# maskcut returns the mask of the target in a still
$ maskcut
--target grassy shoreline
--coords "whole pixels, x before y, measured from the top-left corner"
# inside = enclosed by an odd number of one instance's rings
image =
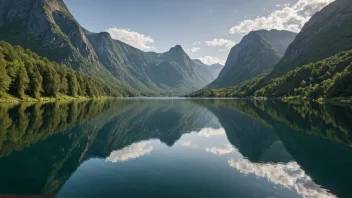
[[[28,102],[32,103],[39,102],[48,102],[65,101],[84,100],[106,99],[112,98],[114,97],[103,96],[91,98],[92,97],[78,96],[74,97],[65,95],[60,95],[57,97],[42,97],[38,99],[30,97],[29,96],[21,99],[10,95],[5,95],[7,96],[0,97],[0,103],[19,103]]]
[[[0,97],[0,103],[22,103],[27,102],[31,103],[42,102],[47,102],[68,101],[75,101],[79,100],[81,101],[86,100],[107,99],[112,99],[117,97],[104,96],[96,97],[94,97],[94,98],[82,96],[78,96],[74,97],[65,95],[60,95],[57,97],[42,97],[38,99],[33,98],[29,96],[21,99],[10,95],[5,95],[7,96]],[[322,103],[328,103],[343,104],[352,105],[352,98],[337,97],[337,98],[326,99],[322,98],[316,99],[296,97],[280,97],[276,98],[260,97],[235,97],[233,98],[242,99],[267,100],[271,100],[292,101],[308,101]],[[188,98],[204,98],[217,99],[217,97],[185,97]],[[136,97],[131,97],[134,98]]]

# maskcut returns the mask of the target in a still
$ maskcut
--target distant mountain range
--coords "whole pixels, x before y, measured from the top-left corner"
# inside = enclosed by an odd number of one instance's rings
[[[120,41],[113,40],[108,33],[91,33],[84,29],[75,19],[69,11],[62,0],[0,0],[0,39],[8,42],[14,45],[20,45],[52,60],[66,65],[84,73],[102,79],[105,83],[123,88],[132,95],[178,95],[197,90],[208,84],[214,79],[212,75],[204,72],[205,68],[200,67],[193,62],[179,45],[172,48],[167,52],[161,54],[150,52],[144,52]]]
[[[197,65],[195,66],[199,66],[199,68],[204,68],[204,67],[208,68],[205,70],[210,70],[211,74],[212,75],[214,80],[218,77],[221,71],[224,67],[224,66],[218,63],[210,65],[208,65],[204,64],[201,60],[197,59],[193,60],[193,62]]]

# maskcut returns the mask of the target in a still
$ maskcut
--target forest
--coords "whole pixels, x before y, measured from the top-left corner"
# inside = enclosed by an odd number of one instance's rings
[[[56,98],[76,98],[80,97],[93,98],[105,96],[121,96],[121,94],[115,89],[101,82],[100,80],[89,77],[64,65],[49,61],[46,57],[41,57],[29,50],[18,46],[13,46],[6,42],[0,40],[0,98],[17,98],[22,100],[29,99]]]
[[[260,97],[287,98],[323,99],[342,98],[348,98],[352,96],[352,50],[349,50],[323,60],[305,65],[297,68],[280,77],[269,80],[266,78],[270,73],[271,71],[246,81],[234,87],[215,90],[202,90],[188,96],[195,97],[249,97],[253,96]]]

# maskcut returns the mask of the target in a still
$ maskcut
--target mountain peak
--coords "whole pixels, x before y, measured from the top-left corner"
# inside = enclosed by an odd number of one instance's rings
[[[280,61],[282,55],[286,50],[288,46],[293,40],[295,36],[295,33],[271,30],[273,31],[260,30],[258,31],[251,31],[248,35],[244,36],[240,43],[233,47],[231,50],[225,65],[218,78],[206,87],[209,88],[224,88],[237,85],[242,82],[267,71]]]
[[[199,59],[193,59],[192,61],[197,64],[204,65],[206,65]]]
[[[171,48],[169,51],[175,51],[180,52],[184,52],[184,51],[181,45],[176,45],[176,46]]]

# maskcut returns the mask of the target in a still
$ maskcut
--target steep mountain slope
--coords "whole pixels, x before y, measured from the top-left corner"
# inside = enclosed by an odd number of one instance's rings
[[[214,79],[209,79],[209,76],[203,76],[202,72],[197,70],[195,65],[179,45],[173,48],[168,52],[161,54],[146,52],[139,50],[119,41],[113,40],[108,33],[91,33],[81,27],[71,14],[62,0],[0,0],[0,39],[4,40],[12,44],[20,45],[52,60],[60,63],[64,63],[72,68],[101,79],[106,82],[117,87],[122,87],[129,93],[145,95],[157,95],[161,94],[165,95],[178,94],[194,91],[210,83]]]
[[[163,95],[180,94],[196,90],[208,84],[214,79],[210,73],[205,72],[193,62],[179,45],[172,48],[167,52],[163,53],[144,52],[120,41],[114,40],[111,37],[108,33],[88,33],[87,36],[98,56],[99,60],[114,76],[130,86],[146,95],[155,94],[159,93]]]
[[[314,15],[304,26],[301,31],[289,47],[281,61],[276,65],[272,73],[267,78],[271,78],[279,76],[291,70],[308,63],[317,61],[334,55],[340,52],[348,50],[352,48],[352,1],[348,0],[337,0],[330,4]]]
[[[258,34],[269,43],[273,46],[273,47],[279,54],[284,55],[288,47],[293,41],[297,34],[289,31],[280,30],[276,30],[274,29],[269,31],[267,30],[261,30],[257,31]]]
[[[192,94],[192,96],[205,96],[209,95],[217,97],[251,96],[282,97],[307,98],[315,99],[322,98],[335,98],[342,97],[347,98],[351,96],[351,64],[352,34],[352,1],[346,0],[336,0],[317,13],[308,21],[287,50],[284,56],[272,71],[266,73],[253,78],[238,85],[227,89],[202,91]]]
[[[205,72],[201,69],[195,65],[195,64],[190,58],[184,51],[181,46],[177,45],[169,50],[168,52],[161,54],[157,54],[160,63],[153,67],[154,71],[156,69],[153,81],[161,86],[165,85],[170,87],[174,87],[184,92],[188,90],[196,90],[210,83],[213,79],[210,73]]]
[[[250,79],[236,86],[228,88],[213,90],[203,90],[191,94],[192,97],[241,97],[245,96],[268,97],[282,97],[294,99],[338,99],[345,102],[351,101],[352,91],[351,85],[352,83],[352,50],[339,53],[334,56],[312,63],[306,64],[288,72],[281,76],[265,81],[269,72]]]
[[[208,73],[209,71],[211,75],[211,77],[212,75],[215,80],[219,75],[221,71],[224,67],[223,65],[218,64],[208,65],[204,64],[201,60],[197,59],[193,60],[193,62],[197,65],[195,66],[199,66],[199,69],[204,70],[207,74],[202,75],[204,76],[209,75]],[[205,67],[206,69],[203,68]]]
[[[80,26],[71,14],[62,0],[15,0],[11,1],[5,0],[0,0],[0,40],[4,40],[14,45],[20,45],[25,48],[28,48],[42,56],[44,56],[51,60],[68,65],[74,69],[98,78],[111,85],[117,87],[122,87],[122,85],[104,66],[99,63],[98,58],[87,38],[85,34],[85,30]],[[132,93],[130,89],[125,86],[127,92]]]
[[[211,65],[208,67],[211,71],[215,79],[217,78],[224,67],[223,65],[219,64],[214,64],[212,65]]]
[[[273,30],[271,31],[254,31],[245,36],[240,43],[232,48],[231,50],[224,68],[220,73],[218,78],[208,86],[205,88],[221,88],[233,86],[238,84],[253,77],[263,73],[272,68],[276,64],[278,63],[282,56],[279,52],[283,52],[288,45],[294,38],[295,34],[290,32]],[[274,38],[278,38],[275,40]]]

